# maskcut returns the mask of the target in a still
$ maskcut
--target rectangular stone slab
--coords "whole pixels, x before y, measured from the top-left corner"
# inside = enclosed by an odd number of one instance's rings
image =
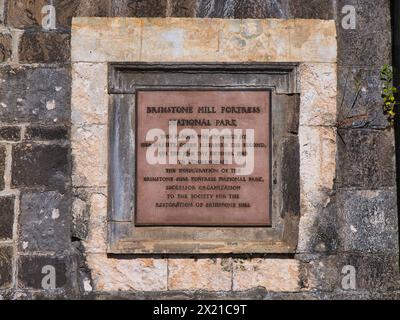
[[[140,90],[137,94],[136,148],[137,152],[136,198],[136,225],[239,226],[270,226],[270,92],[266,90],[206,90],[202,91],[182,90],[145,91]],[[236,157],[237,153],[244,151],[241,137],[240,144],[233,141],[233,159],[226,164],[224,156],[220,157],[220,163],[201,162],[202,155],[197,156],[188,164],[183,164],[179,155],[177,160],[169,154],[175,141],[174,137],[184,129],[193,129],[194,134],[201,135],[206,130],[215,129],[222,133],[223,128],[232,137],[234,133],[246,134],[248,129],[254,130],[254,169],[250,165],[250,170],[244,175],[237,174],[239,168],[244,166]],[[152,129],[157,129],[169,136],[165,137],[168,147],[161,146],[156,150],[152,149],[155,145],[156,138],[148,136]],[[223,139],[214,141],[210,138],[209,143],[218,143],[217,152],[224,152],[226,145]],[[205,145],[199,136],[197,144],[192,140],[194,153],[201,152],[201,146]],[[180,153],[181,148],[188,143],[184,135],[177,142],[176,152]],[[170,121],[177,121],[176,133],[169,128]],[[252,156],[252,148],[246,156]],[[154,156],[158,159],[149,159],[149,155]]]

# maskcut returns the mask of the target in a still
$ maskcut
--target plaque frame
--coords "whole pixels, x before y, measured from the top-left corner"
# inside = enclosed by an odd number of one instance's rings
[[[298,125],[299,99],[297,80],[297,64],[293,63],[243,63],[239,64],[229,63],[109,63],[109,78],[108,89],[110,97],[109,116],[108,227],[108,253],[113,254],[237,254],[294,253],[297,245],[300,206]],[[135,93],[139,90],[269,90],[271,94],[271,155],[271,227],[231,227],[209,226],[205,227],[159,226],[134,226],[135,190],[135,157],[134,153],[135,137]]]

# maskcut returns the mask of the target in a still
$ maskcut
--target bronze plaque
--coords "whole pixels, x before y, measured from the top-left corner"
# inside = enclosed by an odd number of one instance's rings
[[[138,90],[136,98],[136,203],[135,221],[137,225],[232,226],[270,226],[270,92],[266,90],[216,90],[200,91],[178,90]]]

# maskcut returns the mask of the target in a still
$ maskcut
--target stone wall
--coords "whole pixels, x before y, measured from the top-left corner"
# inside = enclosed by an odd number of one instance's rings
[[[286,0],[211,0],[111,1],[54,0],[57,17],[57,30],[45,31],[41,28],[42,8],[49,1],[0,0],[0,297],[26,299],[33,298],[114,297],[141,298],[176,297],[333,298],[337,297],[368,298],[372,297],[387,298],[398,297],[399,284],[398,267],[398,233],[393,132],[381,112],[379,69],[391,60],[391,42],[389,0],[358,0],[314,1]],[[325,204],[316,209],[316,219],[305,229],[310,238],[299,246],[298,253],[294,256],[182,258],[180,262],[163,256],[158,259],[121,260],[116,270],[102,270],[111,279],[101,282],[93,279],[107,279],[96,274],[105,263],[85,252],[85,246],[94,234],[88,234],[89,223],[101,222],[89,218],[105,208],[103,190],[72,189],[71,114],[71,80],[72,76],[70,50],[71,18],[77,16],[166,17],[275,18],[334,19],[337,23],[338,43],[338,71],[337,168],[334,190],[322,194]],[[357,13],[356,30],[344,30],[341,25],[343,5],[354,5]],[[355,290],[343,290],[341,270],[347,265],[355,266],[358,284]],[[54,266],[57,276],[56,290],[47,291],[42,288],[43,268],[47,265]],[[123,293],[115,292],[111,283],[119,285]],[[127,274],[132,278],[129,284],[124,280]],[[210,275],[219,281],[210,281]]]

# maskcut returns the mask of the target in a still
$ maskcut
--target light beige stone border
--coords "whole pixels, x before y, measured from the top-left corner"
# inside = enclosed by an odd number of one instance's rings
[[[204,260],[178,259],[143,259],[123,260],[107,258],[107,127],[108,123],[107,62],[299,62],[299,82],[301,94],[299,139],[300,143],[301,215],[298,252],[306,252],[312,233],[312,227],[318,217],[318,209],[327,205],[326,191],[332,190],[336,164],[336,90],[337,84],[336,59],[337,53],[336,30],[334,21],[316,20],[279,20],[275,19],[257,20],[192,19],[162,18],[158,19],[118,18],[74,18],[72,25],[72,125],[73,185],[77,190],[82,189],[89,193],[90,211],[88,239],[84,243],[88,257],[87,261],[95,283],[86,286],[88,290],[109,291],[127,290],[134,291],[195,290],[223,291],[230,290],[242,291],[261,286],[272,291],[299,291],[299,262],[295,260],[257,259],[238,262],[231,259]],[[83,207],[77,204],[75,208]]]
[[[74,18],[72,28],[72,62],[106,62],[110,61],[119,62],[137,61],[156,62],[235,62],[247,61],[274,62],[336,62],[336,31],[334,21],[318,20],[291,20],[275,19],[257,20],[209,19],[175,18],[151,19],[129,18]]]

